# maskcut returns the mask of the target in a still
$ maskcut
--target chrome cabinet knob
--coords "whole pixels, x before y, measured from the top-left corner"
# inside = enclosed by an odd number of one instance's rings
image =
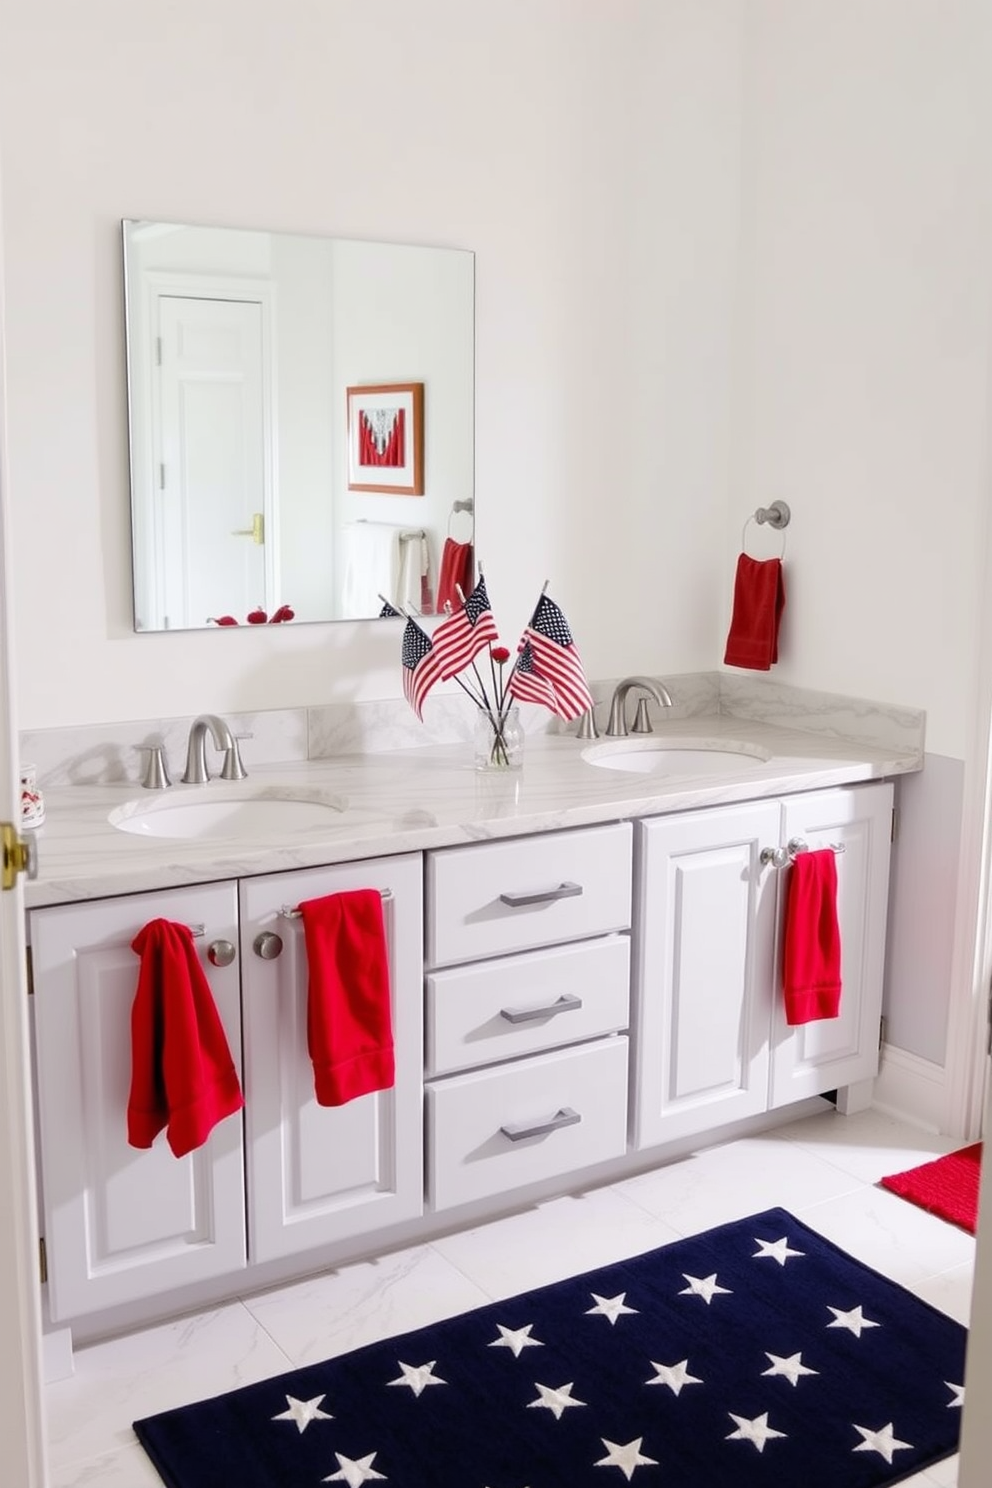
[[[759,857],[759,861],[762,867],[770,867],[780,869],[786,866],[790,860],[789,849],[776,845],[775,847],[766,847],[761,850]]]
[[[255,939],[253,943],[253,949],[256,955],[262,959],[269,960],[276,959],[281,953],[283,949],[283,942],[281,937],[273,932],[262,932]]]
[[[217,940],[210,943],[207,949],[207,956],[212,965],[219,967],[226,967],[234,961],[236,953],[235,946],[228,940]]]

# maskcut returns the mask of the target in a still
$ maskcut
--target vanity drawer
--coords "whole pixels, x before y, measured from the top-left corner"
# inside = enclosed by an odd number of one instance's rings
[[[439,1081],[427,1090],[429,1183],[432,1206],[436,1212],[624,1155],[626,1144],[628,1039],[618,1036],[573,1048]]]
[[[442,850],[427,854],[427,962],[432,967],[495,956],[626,929],[631,925],[631,823],[619,823],[585,829]]]
[[[535,1053],[627,1028],[629,1007],[630,945],[627,935],[618,935],[458,967],[428,974],[426,1008],[427,1075],[438,1075]]]

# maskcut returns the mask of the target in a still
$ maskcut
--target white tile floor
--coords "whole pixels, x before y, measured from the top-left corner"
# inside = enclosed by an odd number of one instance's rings
[[[875,1186],[878,1179],[963,1144],[908,1127],[872,1110],[848,1119],[827,1111],[763,1135],[711,1148],[636,1178],[537,1205],[530,1210],[385,1257],[361,1263],[77,1351],[75,1376],[47,1388],[52,1488],[161,1488],[160,1480],[133,1437],[132,1419],[243,1385],[656,1246],[778,1203],[846,1249],[964,1323],[969,1313],[974,1241],[965,1233]],[[917,1488],[956,1488],[957,1460],[951,1458],[908,1481]]]

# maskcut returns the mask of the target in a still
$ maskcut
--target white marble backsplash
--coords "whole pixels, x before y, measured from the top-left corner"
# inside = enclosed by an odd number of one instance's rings
[[[885,704],[786,685],[769,678],[756,678],[735,673],[720,673],[720,711],[725,714],[779,727],[811,731],[833,739],[854,741],[880,747],[924,753],[926,713],[922,710]]]
[[[241,749],[246,768],[364,753],[374,754],[432,744],[455,743],[471,739],[474,707],[461,692],[451,689],[432,693],[425,703],[422,724],[403,698],[224,715],[234,733],[246,737]],[[664,716],[671,720],[726,715],[922,755],[925,723],[924,712],[783,685],[769,679],[719,672],[657,676],[671,691],[674,707]],[[20,762],[34,764],[41,789],[78,784],[140,783],[146,762],[144,746],[163,745],[171,780],[180,780],[192,716],[22,732],[20,740]],[[563,724],[539,706],[522,705],[521,715],[526,733],[575,733],[575,723]],[[591,683],[600,731],[605,729],[607,706],[617,678]],[[656,727],[664,727],[655,704],[651,705]],[[213,754],[208,739],[208,762]]]

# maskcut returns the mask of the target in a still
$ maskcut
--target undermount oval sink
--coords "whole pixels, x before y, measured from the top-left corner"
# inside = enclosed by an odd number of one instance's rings
[[[164,802],[131,801],[111,812],[108,819],[112,826],[125,833],[152,838],[195,840],[242,839],[255,836],[291,835],[330,825],[345,807],[344,800],[328,795],[318,798],[303,798],[274,795],[254,796],[237,795],[207,796],[205,789],[186,799]]]
[[[673,740],[668,742],[654,738],[626,739],[601,743],[583,751],[582,757],[586,762],[599,767],[638,774],[727,774],[743,764],[765,763],[772,756],[758,746],[728,743],[724,741]]]

